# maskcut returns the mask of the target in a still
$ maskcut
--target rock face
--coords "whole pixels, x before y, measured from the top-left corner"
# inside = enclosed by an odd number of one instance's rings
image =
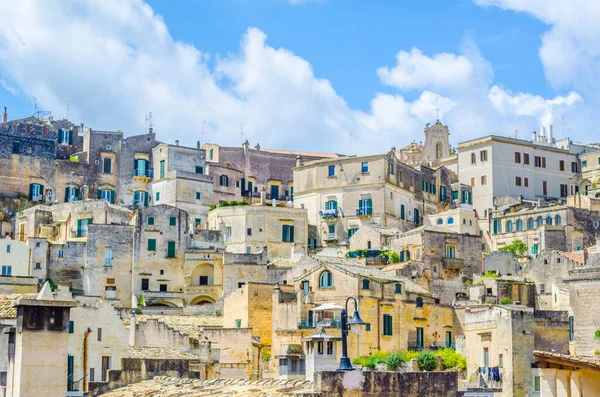
[[[302,394],[312,394],[312,383],[304,381],[266,380],[256,380],[258,381],[224,379],[203,381],[184,378],[156,377],[154,379],[126,386],[101,395],[101,397],[123,397],[146,396],[177,397],[182,396],[197,397],[218,395],[223,396],[244,396],[251,397],[255,396],[266,397],[286,396]]]

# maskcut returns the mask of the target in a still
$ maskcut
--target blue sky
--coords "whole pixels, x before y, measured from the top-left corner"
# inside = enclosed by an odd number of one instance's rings
[[[542,124],[567,122],[567,133],[584,136],[582,118],[592,123],[597,100],[589,76],[597,74],[596,48],[589,38],[594,34],[583,21],[599,16],[594,1],[575,0],[583,5],[577,15],[557,1],[493,0],[420,1],[346,0],[199,0],[192,1],[140,0],[91,0],[83,5],[74,0],[23,0],[23,6],[8,18],[15,24],[0,28],[0,105],[9,107],[10,119],[32,114],[36,97],[38,109],[50,110],[56,118],[63,118],[69,101],[71,120],[99,129],[122,129],[129,135],[143,132],[145,113],[152,111],[159,139],[178,137],[189,145],[198,140],[201,121],[206,123],[206,139],[224,144],[239,144],[241,123],[252,144],[312,150],[374,152],[422,139],[421,128],[438,114],[454,133],[453,142],[488,133],[509,134],[516,129],[529,132]],[[588,54],[580,66],[560,59],[567,52]],[[34,33],[22,27],[35,25]]]

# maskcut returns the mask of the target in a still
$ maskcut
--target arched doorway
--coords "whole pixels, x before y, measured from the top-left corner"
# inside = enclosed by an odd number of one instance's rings
[[[192,272],[191,279],[191,285],[214,285],[214,265],[207,263],[203,263],[205,264],[200,264],[196,266]]]
[[[200,305],[211,304],[215,303],[215,300],[212,298],[208,296],[199,296],[195,298],[190,302],[190,305]]]

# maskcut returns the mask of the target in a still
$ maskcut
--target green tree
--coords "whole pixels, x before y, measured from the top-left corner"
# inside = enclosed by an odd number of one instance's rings
[[[506,246],[499,248],[500,251],[510,252],[516,257],[520,257],[524,255],[528,252],[528,248],[526,244],[521,240],[519,239],[515,239],[512,243]]]

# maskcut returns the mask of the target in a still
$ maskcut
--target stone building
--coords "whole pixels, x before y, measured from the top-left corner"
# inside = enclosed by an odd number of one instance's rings
[[[319,238],[318,245],[345,245],[350,237],[364,224],[376,224],[383,227],[393,227],[406,231],[423,224],[423,216],[438,211],[438,207],[455,206],[451,196],[451,186],[454,176],[444,167],[435,170],[422,165],[417,170],[401,162],[393,150],[380,155],[319,160],[302,164],[294,169],[294,207],[308,209],[308,223],[316,226]]]
[[[308,233],[307,210],[299,208],[291,208],[286,206],[268,205],[264,204],[231,206],[221,206],[214,209],[208,214],[208,226],[210,230],[219,230],[224,237],[225,246],[228,252],[239,253],[259,253],[266,249],[268,258],[289,257],[296,253],[304,253],[307,246]]]
[[[396,151],[397,157],[404,163],[414,167],[422,164],[437,168],[450,162],[456,162],[453,159],[454,149],[450,146],[449,139],[449,131],[448,126],[441,124],[438,119],[434,124],[427,123],[424,129],[425,140],[424,144],[413,141],[412,143]]]
[[[391,250],[400,253],[400,264],[394,268],[398,270],[390,270],[408,277],[413,277],[413,270],[417,273],[432,294],[446,304],[451,304],[458,292],[466,292],[464,281],[472,278],[473,274],[481,274],[482,266],[482,248],[481,237],[477,235],[461,234],[437,225],[426,225],[404,233],[392,239]],[[411,266],[402,266],[409,263]]]
[[[595,258],[582,265],[577,265],[573,268],[569,269],[569,276],[567,280],[570,297],[570,304],[572,315],[571,333],[570,338],[571,342],[570,353],[576,355],[593,356],[598,349],[595,339],[595,333],[599,329],[600,313],[600,307],[597,302],[598,289],[600,285],[600,257],[593,257]]]
[[[595,243],[596,236],[600,231],[600,212],[562,205],[529,207],[520,203],[515,205],[510,205],[490,211],[491,249],[495,250],[509,244],[518,239],[524,242],[528,247],[528,255],[535,257],[545,250],[576,251]]]
[[[527,397],[532,385],[532,375],[531,364],[533,360],[534,340],[534,314],[532,308],[516,305],[495,305],[486,310],[466,311],[464,329],[467,362],[468,388],[480,389],[484,384],[484,388],[495,389],[499,391],[496,395],[510,397]],[[488,368],[498,369],[500,380],[496,380],[488,375]]]
[[[581,193],[596,198],[600,197],[600,152],[596,151],[597,152],[591,152],[580,155],[582,177],[581,186]]]
[[[402,233],[401,229],[389,227],[381,227],[375,224],[369,224],[367,225],[361,225],[357,231],[353,233],[349,240],[349,246],[351,251],[358,250],[389,250],[391,247],[391,240]]]
[[[326,158],[339,158],[337,154],[318,153],[295,151],[264,149],[257,144],[255,148],[250,147],[246,140],[241,147],[227,147],[214,144],[204,144],[203,148],[207,155],[208,171],[215,183],[216,199],[228,201],[239,201],[243,198],[252,199],[260,199],[260,191],[266,190],[267,198],[286,202],[294,198],[294,182],[292,169],[297,165],[297,161],[311,161]]]
[[[440,226],[454,231],[461,234],[478,235],[479,233],[479,228],[476,214],[473,210],[471,204],[461,204],[461,205],[455,208],[433,214],[428,215],[426,224]]]
[[[148,200],[154,205],[166,204],[180,208],[188,213],[190,217],[190,223],[195,229],[206,228],[207,216],[210,206],[213,202],[213,180],[208,174],[205,158],[205,151],[198,148],[183,147],[178,145],[169,145],[163,143],[153,148],[154,177],[151,187],[151,196]]]
[[[339,338],[340,311],[349,296],[356,297],[361,318],[368,324],[362,335],[349,335],[349,357],[370,354],[378,349],[387,351],[413,349],[421,349],[427,346],[453,346],[456,336],[462,334],[451,307],[439,304],[426,290],[404,277],[385,273],[376,268],[369,267],[360,261],[351,259],[316,257],[307,257],[297,262],[295,272],[294,291],[282,287],[273,290],[273,332],[272,357],[280,357],[276,365],[288,365],[291,358],[295,357],[297,368],[305,368],[306,348],[302,340],[314,334],[316,328],[322,328],[328,337]],[[331,349],[338,349],[340,344],[332,344]],[[348,310],[355,310],[351,302]],[[293,346],[298,352],[292,355]],[[341,352],[336,351],[337,358]]]
[[[546,350],[536,349],[534,352],[535,366],[532,370],[533,374],[533,382],[530,395],[535,396],[566,396],[579,397],[583,396],[596,395],[600,387],[600,360],[594,358],[582,356],[572,355]]]
[[[28,245],[21,241],[4,238],[0,238],[0,293],[5,294],[14,294],[33,293],[37,291],[38,283],[38,278],[32,276],[32,270],[30,262],[31,255],[31,251]]]

